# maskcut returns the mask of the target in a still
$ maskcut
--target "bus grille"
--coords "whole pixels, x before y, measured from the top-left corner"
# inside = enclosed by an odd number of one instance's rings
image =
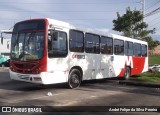
[[[11,64],[12,67],[11,70],[18,73],[29,74],[37,74],[37,70],[39,67],[39,63],[37,62],[31,62],[33,63],[30,62],[26,63],[28,62],[23,63],[25,62],[16,62],[12,61]]]
[[[32,64],[14,64],[17,68],[26,69],[30,69],[34,67],[36,65]]]

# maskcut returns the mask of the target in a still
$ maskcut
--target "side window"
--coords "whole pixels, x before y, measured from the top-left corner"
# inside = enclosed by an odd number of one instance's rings
[[[109,37],[102,36],[101,39],[101,53],[104,54],[113,54],[113,39]]]
[[[125,55],[130,56],[134,55],[133,54],[133,42],[125,41]]]
[[[54,33],[54,39],[49,38],[48,41],[48,56],[49,58],[58,57],[66,57],[68,52],[67,51],[67,36],[65,32],[57,31]]]
[[[86,39],[85,44],[85,49],[86,53],[96,53],[96,54],[100,53],[100,37],[97,35],[86,33],[85,36],[85,41]]]
[[[142,55],[143,57],[147,57],[147,45],[143,45],[143,43],[141,47],[142,51]]]
[[[71,52],[84,52],[84,36],[83,32],[72,30],[70,30],[69,41],[70,39],[69,45],[70,43],[69,47]]]
[[[124,55],[124,41],[122,40],[114,39],[114,54],[117,55]]]
[[[141,56],[141,44],[137,43],[134,43],[134,55],[137,56]]]

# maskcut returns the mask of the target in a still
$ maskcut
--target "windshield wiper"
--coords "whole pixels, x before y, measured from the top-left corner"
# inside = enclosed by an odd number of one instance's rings
[[[23,48],[23,52],[19,55],[19,59],[23,58],[25,54],[30,55],[31,55],[31,54],[25,51],[25,44],[24,42]],[[36,31],[33,30],[29,36],[28,40],[26,41],[27,43],[28,45],[30,40],[30,39],[35,36]],[[24,38],[26,39],[26,37]]]
[[[33,30],[29,36],[28,40],[27,41],[26,40],[27,44],[29,44],[30,39],[35,36],[36,31]]]

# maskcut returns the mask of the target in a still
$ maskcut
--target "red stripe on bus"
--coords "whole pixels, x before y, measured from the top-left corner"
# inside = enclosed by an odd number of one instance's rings
[[[143,69],[144,69],[145,61],[145,57],[134,57],[136,56],[132,57],[133,61],[133,68],[131,68],[131,75],[134,75],[142,73]],[[124,75],[125,68],[122,68],[118,76],[119,77],[123,77]]]

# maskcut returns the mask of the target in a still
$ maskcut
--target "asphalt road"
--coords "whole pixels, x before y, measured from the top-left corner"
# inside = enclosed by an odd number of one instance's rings
[[[115,80],[109,81],[110,80],[105,80],[91,81],[83,82],[80,88],[74,90],[72,89],[67,89],[64,84],[49,85],[47,86],[40,85],[27,83],[23,82],[15,81],[10,80],[8,72],[0,72],[0,105],[3,106],[32,106],[30,105],[37,106],[160,106],[160,89],[158,88],[152,88],[135,86],[131,86],[121,85]]]

